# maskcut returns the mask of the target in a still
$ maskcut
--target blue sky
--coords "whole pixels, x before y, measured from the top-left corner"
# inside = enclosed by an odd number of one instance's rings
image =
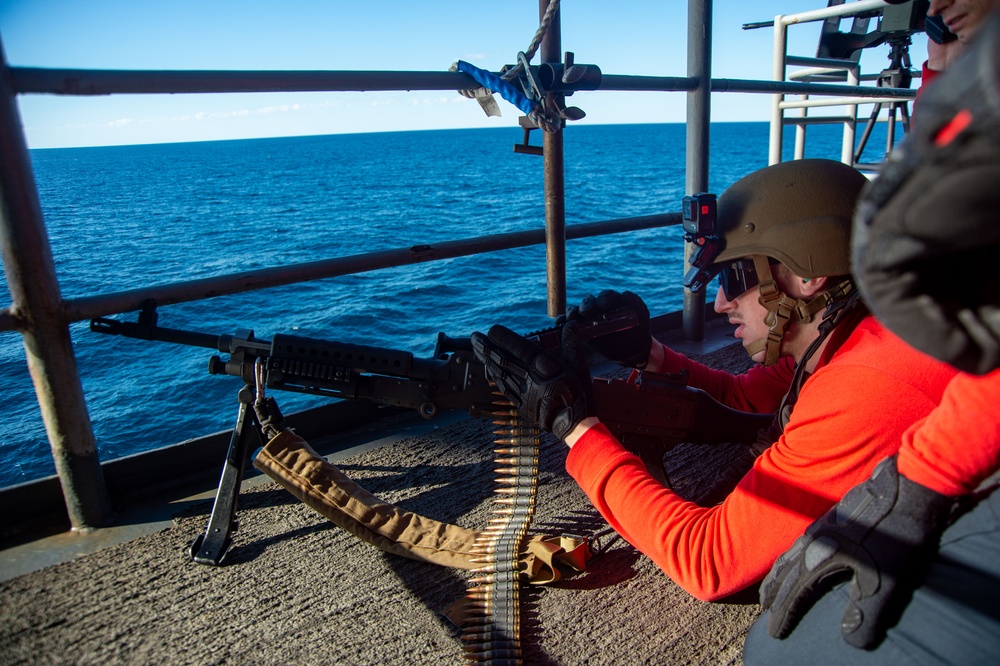
[[[538,24],[538,0],[349,2],[338,0],[199,0],[0,0],[0,33],[8,62],[16,66],[118,69],[385,70],[446,71],[457,58],[494,71],[527,48]],[[518,110],[501,100],[502,118],[487,118],[476,103],[450,91],[407,93],[322,93],[211,95],[121,95],[88,98],[24,95],[18,101],[30,148],[166,142],[423,129],[517,126]],[[686,3],[679,0],[562,0],[562,49],[574,51],[578,62],[598,64],[605,73],[683,76],[686,72]],[[823,6],[824,2],[719,0],[714,4],[714,77],[770,79],[772,30],[742,31],[741,24]],[[683,122],[685,104],[684,93],[593,93],[576,93],[569,101],[588,113],[582,123]],[[766,120],[770,103],[765,95],[714,94],[713,121]],[[815,55],[819,23],[792,28],[789,53]],[[875,72],[886,65],[887,48],[867,50],[862,63]],[[915,67],[924,59],[923,35],[915,37],[912,52]]]

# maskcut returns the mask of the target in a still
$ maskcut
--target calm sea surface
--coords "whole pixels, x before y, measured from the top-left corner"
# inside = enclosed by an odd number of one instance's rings
[[[542,159],[511,151],[522,138],[519,128],[367,134],[119,147],[35,150],[31,155],[63,297],[73,298],[286,264],[543,227]],[[547,326],[544,251],[541,246],[380,271],[160,308],[160,325],[219,334],[250,328],[263,339],[279,332],[409,350],[420,356],[431,356],[437,331],[461,336],[499,322],[524,332]],[[91,334],[85,321],[70,329],[102,461],[132,454],[233,427],[240,380],[206,373],[210,350]],[[571,126],[565,133],[567,224],[679,210],[684,187],[684,125]],[[656,313],[680,309],[683,244],[679,228],[670,228],[567,243],[568,302],[607,288],[636,290]],[[0,420],[0,488],[55,473],[19,335],[5,331],[0,334],[0,373],[4,418]],[[720,192],[743,175],[767,165],[767,123],[726,123],[712,125],[711,191]],[[807,156],[839,159],[840,135],[835,127],[811,127]],[[278,394],[285,412],[320,403],[314,397]],[[5,281],[0,280],[0,308],[11,304]],[[882,145],[873,138],[870,159],[879,159]]]

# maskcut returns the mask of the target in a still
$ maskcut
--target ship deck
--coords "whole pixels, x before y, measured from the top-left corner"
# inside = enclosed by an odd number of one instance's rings
[[[187,664],[364,664],[463,663],[462,642],[443,613],[464,595],[470,573],[385,554],[333,525],[267,478],[259,475],[245,478],[239,505],[239,528],[223,567],[204,566],[189,561],[185,546],[204,529],[211,506],[211,488],[121,513],[115,526],[88,534],[64,533],[7,547],[0,552],[0,650],[5,664],[73,663],[88,664],[180,663]],[[704,603],[689,596],[625,541],[612,534],[599,539],[600,550],[584,572],[547,587],[521,586],[524,664],[740,663],[744,634],[760,612],[753,593],[744,602]],[[397,415],[386,422],[313,444],[368,491],[424,516],[479,529],[486,527],[493,504],[492,424],[456,414],[425,422],[411,415]],[[591,534],[607,527],[564,468],[565,446],[548,438],[543,442],[538,503],[531,533]],[[694,496],[724,461],[732,448],[682,445],[667,454],[665,464],[679,493]],[[688,347],[688,354],[713,366],[739,372],[750,364],[740,345],[710,330],[708,343]]]

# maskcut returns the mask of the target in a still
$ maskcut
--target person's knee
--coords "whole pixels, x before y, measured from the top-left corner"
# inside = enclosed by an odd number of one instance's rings
[[[766,664],[771,665],[777,663],[771,653],[777,640],[770,637],[767,630],[767,620],[770,614],[766,612],[751,625],[745,640],[743,654],[743,663],[747,666],[753,666],[757,664]]]

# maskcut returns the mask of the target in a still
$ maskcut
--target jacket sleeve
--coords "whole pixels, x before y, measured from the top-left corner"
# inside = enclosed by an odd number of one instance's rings
[[[852,367],[815,373],[808,381],[781,438],[757,460],[754,466],[722,504],[704,508],[678,496],[651,477],[639,459],[628,452],[601,424],[590,429],[571,449],[566,466],[599,511],[619,533],[654,562],[681,587],[700,600],[718,600],[760,581],[781,553],[849,489],[869,476],[877,462],[897,450],[905,428],[928,413],[941,395],[928,396],[910,386],[887,377],[874,368]],[[886,414],[884,396],[893,394],[898,408]]]
[[[945,495],[956,496],[971,493],[983,480],[1000,467],[1000,419],[996,417],[997,406],[1000,402],[1000,369],[979,377],[962,373],[955,376],[946,388],[940,405],[922,421],[915,425],[904,435],[898,461],[898,471],[909,479]]]
[[[689,374],[689,385],[704,391],[721,403],[741,411],[760,413],[767,413],[776,411],[789,388],[794,371],[794,363],[790,357],[785,357],[773,366],[767,367],[756,364],[746,372],[738,375],[708,367],[664,346],[665,357],[664,364],[664,372],[677,373],[686,370]]]

